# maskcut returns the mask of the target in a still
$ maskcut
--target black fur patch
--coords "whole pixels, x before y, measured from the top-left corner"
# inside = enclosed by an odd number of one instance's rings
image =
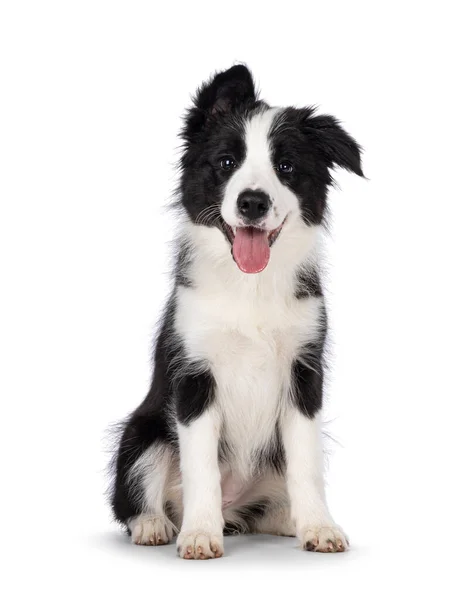
[[[293,361],[291,369],[291,388],[292,392],[291,396],[294,402],[304,415],[312,419],[322,407],[323,397],[323,374],[324,350],[327,328],[327,319],[325,307],[322,305],[322,315],[321,319],[322,327],[314,343],[306,344],[301,350],[299,357]]]
[[[222,434],[219,440],[219,446],[218,451],[219,461],[222,462],[227,462],[232,455],[232,451],[224,435],[223,436],[224,432],[222,432]]]
[[[136,501],[129,484],[128,477],[130,469],[143,452],[154,443],[160,441],[169,441],[170,435],[167,420],[163,414],[158,412],[152,413],[147,406],[143,403],[131,417],[125,426],[116,458],[115,467],[116,474],[114,491],[111,500],[112,508],[117,521],[124,523],[130,518],[140,513],[141,508]]]
[[[200,416],[212,402],[214,398],[215,388],[215,382],[211,373],[207,370],[201,372],[183,376],[177,386],[176,391],[176,399],[177,417],[181,423],[186,424]]]
[[[297,273],[297,277],[295,293],[295,297],[298,299],[303,299],[309,297],[319,297],[323,295],[319,275],[316,269],[312,268],[310,269],[302,269]]]
[[[254,531],[257,523],[267,512],[269,505],[269,500],[265,498],[261,498],[259,501],[251,503],[242,507],[235,511],[238,518],[243,520],[244,524],[240,523],[226,522],[223,531],[224,535],[232,535],[249,533]]]
[[[152,445],[157,442],[163,442],[173,445],[177,444],[170,427],[167,411],[171,392],[170,383],[174,373],[172,365],[175,353],[180,352],[180,343],[174,338],[173,329],[175,302],[173,296],[169,302],[162,320],[160,332],[156,344],[154,356],[154,369],[152,382],[149,392],[141,404],[130,416],[124,425],[120,443],[116,454],[114,467],[115,473],[115,480],[111,500],[113,511],[117,520],[123,523],[140,512],[140,508],[136,502],[128,481],[129,472],[136,459]]]
[[[179,244],[174,271],[173,273],[176,285],[187,287],[193,287],[193,282],[190,275],[190,269],[192,260],[191,257],[191,250],[189,245],[185,240]]]
[[[221,123],[224,116],[241,113],[250,107],[255,105],[257,101],[253,78],[247,67],[243,65],[236,65],[225,71],[217,74],[198,89],[194,100],[194,106],[188,110],[185,120],[185,125],[181,135],[188,144],[197,144],[209,136],[209,127],[214,130],[216,125]]]
[[[264,451],[261,451],[255,459],[255,463],[259,472],[267,472],[267,470],[272,470],[280,474],[283,474],[285,469],[285,453],[281,438],[279,427],[279,424],[277,423],[272,442]]]
[[[323,380],[323,371],[322,366],[319,362],[313,367],[299,359],[293,362],[291,374],[293,395],[292,395],[296,404],[303,414],[312,419],[321,408],[322,404]]]

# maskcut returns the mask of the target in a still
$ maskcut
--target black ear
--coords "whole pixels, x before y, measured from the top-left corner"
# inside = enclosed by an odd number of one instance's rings
[[[194,99],[194,107],[188,111],[183,137],[191,142],[203,128],[211,117],[233,111],[237,108],[256,101],[256,95],[254,83],[251,73],[245,65],[236,65],[225,71],[216,74],[212,79],[205,83],[198,89]]]
[[[342,127],[339,121],[335,118],[329,115],[318,116],[314,115],[314,109],[305,109],[306,117],[304,121],[304,131],[312,140],[330,168],[334,166],[341,167],[360,176],[364,177],[361,164],[361,156],[362,148]]]
[[[197,92],[194,102],[197,108],[204,111],[209,111],[213,114],[217,112],[226,112],[234,109],[238,106],[256,100],[255,88],[252,76],[248,68],[244,65],[236,65],[225,71],[217,74],[210,81],[205,83]]]

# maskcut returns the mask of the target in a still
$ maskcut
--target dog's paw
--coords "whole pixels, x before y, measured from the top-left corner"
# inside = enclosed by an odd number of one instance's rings
[[[130,520],[128,526],[130,530],[133,543],[139,545],[163,545],[168,543],[173,538],[174,530],[172,523],[164,515],[156,516],[143,514]]]
[[[201,559],[218,558],[223,556],[223,534],[212,534],[202,531],[181,531],[177,540],[177,550],[180,557],[186,559]]]
[[[336,525],[332,525],[330,526],[306,526],[301,532],[299,537],[303,548],[308,551],[328,553],[343,552],[349,548],[349,543],[347,538],[341,528]]]

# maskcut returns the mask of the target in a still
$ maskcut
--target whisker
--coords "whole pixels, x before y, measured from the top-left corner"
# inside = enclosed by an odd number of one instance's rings
[[[220,217],[220,204],[213,204],[204,208],[199,214],[196,219],[196,223],[202,225],[207,225],[211,219],[215,216],[214,222]]]

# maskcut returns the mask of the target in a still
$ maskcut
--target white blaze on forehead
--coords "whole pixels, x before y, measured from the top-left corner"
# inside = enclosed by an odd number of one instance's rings
[[[237,169],[226,185],[222,207],[222,215],[224,219],[230,226],[235,227],[240,225],[240,220],[236,210],[237,197],[246,189],[261,190],[268,194],[272,202],[271,208],[265,222],[266,229],[273,230],[279,226],[289,212],[298,210],[298,200],[288,187],[281,183],[275,171],[273,161],[270,134],[275,118],[282,109],[276,108],[271,108],[255,114],[248,119],[244,129],[245,157],[243,162]]]
[[[241,182],[246,180],[250,189],[256,189],[260,187],[265,183],[269,188],[276,175],[273,173],[272,152],[270,140],[270,132],[275,116],[280,111],[276,107],[257,114],[247,121],[245,128],[245,138],[246,154],[244,163],[242,167],[240,175]],[[268,193],[270,190],[262,188]]]

